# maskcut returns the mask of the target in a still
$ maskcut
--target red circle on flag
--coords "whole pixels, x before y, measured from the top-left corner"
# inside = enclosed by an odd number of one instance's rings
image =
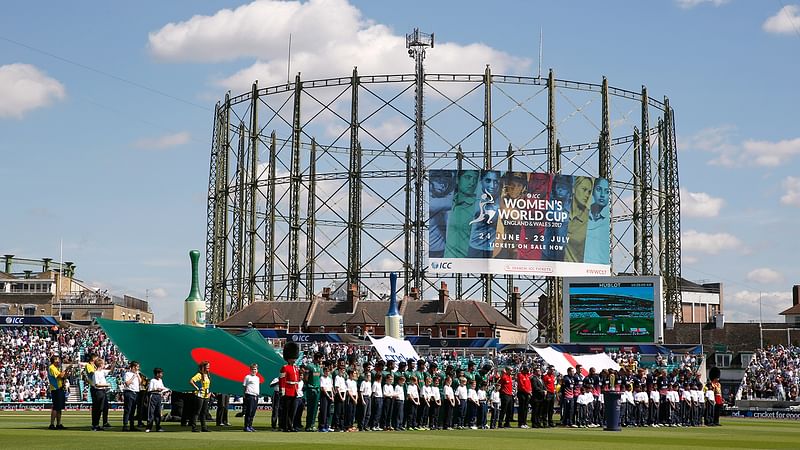
[[[242,381],[246,375],[250,374],[250,368],[248,364],[245,364],[234,358],[218,351],[206,348],[194,348],[191,352],[192,359],[199,364],[201,361],[208,361],[210,365],[209,373],[215,375],[220,376],[227,379],[237,381]],[[263,383],[265,378],[258,372],[259,383]]]

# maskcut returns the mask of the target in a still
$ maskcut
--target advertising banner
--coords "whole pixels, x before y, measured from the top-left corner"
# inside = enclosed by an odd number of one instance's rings
[[[49,326],[58,325],[58,322],[55,317],[51,316],[0,316],[0,326]]]
[[[564,278],[563,303],[564,314],[563,339],[565,343],[597,343],[610,344],[633,343],[657,343],[663,332],[662,293],[661,277],[655,276],[620,276],[618,277],[586,278]]]
[[[373,346],[380,356],[383,361],[394,361],[401,362],[409,360],[418,360],[420,357],[410,342],[398,339],[388,336],[380,339],[376,339],[371,336],[368,336]]]
[[[436,273],[477,273],[561,276],[610,276],[610,187],[607,179],[557,174],[484,170],[430,170],[429,178],[429,271]]]

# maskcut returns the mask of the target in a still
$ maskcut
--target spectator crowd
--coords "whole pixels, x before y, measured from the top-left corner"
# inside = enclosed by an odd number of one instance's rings
[[[795,401],[798,397],[798,387],[800,383],[800,374],[798,370],[800,366],[800,346],[787,346],[778,345],[756,350],[747,367],[736,397],[740,399],[771,399],[779,401]]]
[[[48,401],[48,386],[47,371],[50,356],[59,355],[66,365],[79,363],[90,348],[113,364],[123,368],[126,362],[124,357],[98,327],[74,327],[66,328],[24,327],[0,327],[0,401],[23,402]],[[79,386],[78,377],[72,377],[66,381],[68,391],[70,386]],[[88,388],[81,395],[81,400],[87,400]]]

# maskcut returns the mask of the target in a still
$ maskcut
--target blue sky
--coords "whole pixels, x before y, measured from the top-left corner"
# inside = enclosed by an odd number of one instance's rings
[[[760,292],[766,320],[779,320],[777,313],[791,305],[791,285],[797,283],[800,215],[800,136],[796,106],[800,101],[800,3],[785,1],[688,0],[674,1],[540,2],[508,1],[489,6],[484,2],[375,2],[371,1],[243,2],[205,0],[188,2],[16,2],[0,5],[0,177],[4,182],[5,203],[0,228],[0,252],[29,258],[56,257],[63,238],[65,259],[77,262],[79,278],[117,293],[149,298],[160,322],[181,320],[181,302],[189,291],[188,249],[204,249],[208,166],[213,106],[229,90],[242,93],[257,76],[263,85],[285,78],[285,47],[291,31],[296,55],[292,68],[312,77],[347,75],[356,63],[363,73],[411,72],[412,64],[403,51],[384,52],[415,26],[436,33],[437,47],[430,52],[429,65],[478,73],[490,62],[495,73],[532,75],[537,69],[539,29],[544,33],[544,69],[552,67],[559,78],[599,82],[604,74],[612,85],[636,91],[644,83],[653,97],[668,96],[676,112],[683,205],[684,278],[724,282],[727,320],[757,320]]]

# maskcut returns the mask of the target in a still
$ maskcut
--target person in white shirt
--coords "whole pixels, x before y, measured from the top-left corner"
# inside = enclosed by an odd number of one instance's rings
[[[436,375],[434,379],[434,383],[431,389],[431,403],[429,417],[430,428],[438,431],[441,427],[439,421],[439,413],[441,409],[442,405],[441,390],[437,387],[440,383],[440,376]]]
[[[345,408],[345,420],[344,429],[350,432],[357,431],[354,426],[355,418],[355,411],[358,400],[357,372],[351,369],[348,374],[349,378],[346,382],[347,394]]]
[[[92,431],[103,431],[103,429],[100,425],[100,416],[104,409],[107,402],[107,393],[110,387],[106,377],[110,371],[105,368],[105,361],[99,358],[96,363],[96,368],[92,374],[94,388],[94,395],[92,399]]]
[[[478,397],[476,387],[476,383],[474,379],[469,382],[469,387],[467,390],[467,402],[468,406],[467,419],[464,426],[470,426],[470,429],[477,429],[477,413],[479,405]]]
[[[367,431],[370,425],[372,405],[372,387],[371,374],[369,371],[365,371],[359,389],[359,393],[358,424],[360,431]]]
[[[636,425],[642,428],[645,424],[647,415],[649,400],[647,393],[642,390],[641,386],[638,386],[634,398],[636,406]]]
[[[403,421],[404,411],[404,392],[405,376],[399,375],[397,379],[397,383],[394,387],[393,415],[392,413],[393,423],[392,428],[396,431],[406,431],[403,426],[404,420]]]
[[[478,413],[477,426],[481,429],[487,429],[487,417],[488,409],[487,394],[485,390],[485,382],[482,381],[477,391],[478,405]]]
[[[659,427],[660,396],[659,390],[651,387],[649,394],[650,399],[649,412],[649,425],[653,427]]]
[[[162,380],[163,376],[163,370],[160,368],[154,368],[154,377],[148,382],[147,391],[149,393],[147,426],[145,430],[146,432],[150,432],[155,424],[157,433],[164,431],[161,426],[162,398],[162,394],[169,390],[165,387]]]
[[[383,379],[383,375],[380,371],[376,371],[371,388],[372,393],[371,404],[371,419],[368,427],[373,431],[378,431],[381,426],[383,415],[383,388],[382,383]]]
[[[701,410],[701,404],[704,404],[704,398],[701,391],[699,390],[697,385],[692,385],[691,393],[692,397],[692,418],[691,422],[692,426],[699,426],[701,423]]]
[[[691,421],[692,397],[689,385],[685,383],[685,385],[681,395],[681,425],[685,426],[689,426]]]
[[[454,391],[452,388],[452,378],[448,375],[445,380],[443,392],[444,392],[444,422],[442,425],[445,430],[450,430],[453,426],[453,412],[456,406],[456,401]]]
[[[666,400],[668,404],[668,426],[673,427],[678,423],[677,416],[680,406],[680,399],[678,395],[677,389],[677,385],[673,384],[670,388],[666,395]]]
[[[386,377],[385,382],[383,385],[383,409],[384,411],[382,421],[383,430],[392,430],[395,394],[393,383],[394,379],[392,374],[390,372]]]
[[[243,401],[244,423],[244,432],[254,432],[253,423],[257,408],[258,400],[260,393],[260,380],[258,376],[258,365],[254,363],[250,365],[250,373],[246,375],[243,381],[243,385],[244,397]]]
[[[431,402],[432,404],[432,391],[433,387],[431,385],[432,379],[430,375],[424,374],[424,381],[420,379],[420,405],[417,414],[417,419],[418,427],[423,430],[428,430],[429,429]]]
[[[704,394],[705,402],[705,426],[711,426],[714,422],[714,415],[715,397],[713,387],[709,380],[706,385],[706,390]]]
[[[124,373],[122,386],[123,402],[123,426],[122,431],[129,431],[128,424],[130,421],[130,431],[139,431],[135,426],[135,421],[136,397],[140,389],[139,364],[136,360],[129,363],[129,370]]]
[[[490,428],[493,429],[497,428],[497,424],[499,413],[500,406],[501,402],[499,389],[496,387],[491,390],[490,394],[491,412],[491,421]]]
[[[334,401],[333,424],[334,431],[342,432],[346,430],[345,425],[345,408],[347,392],[347,376],[344,367],[339,367],[334,377]]]
[[[626,389],[623,393],[621,398],[622,402],[621,407],[621,418],[622,416],[621,425],[626,426],[634,424],[635,412],[635,402],[633,393],[632,389],[632,385],[628,384]]]
[[[329,421],[330,409],[334,402],[334,391],[333,380],[330,374],[330,366],[326,364],[323,368],[323,372],[320,378],[320,389],[321,393],[320,398],[320,404],[318,426],[319,431],[324,432],[330,432]]]
[[[408,415],[405,420],[409,429],[418,430],[417,416],[418,417],[420,402],[420,395],[417,377],[415,376],[410,376],[410,381],[407,385],[406,390],[407,409]]]
[[[464,428],[467,424],[466,420],[468,405],[468,390],[466,386],[466,378],[462,377],[459,381],[459,384],[454,393],[458,403],[458,414],[454,421],[454,427],[460,429]]]

